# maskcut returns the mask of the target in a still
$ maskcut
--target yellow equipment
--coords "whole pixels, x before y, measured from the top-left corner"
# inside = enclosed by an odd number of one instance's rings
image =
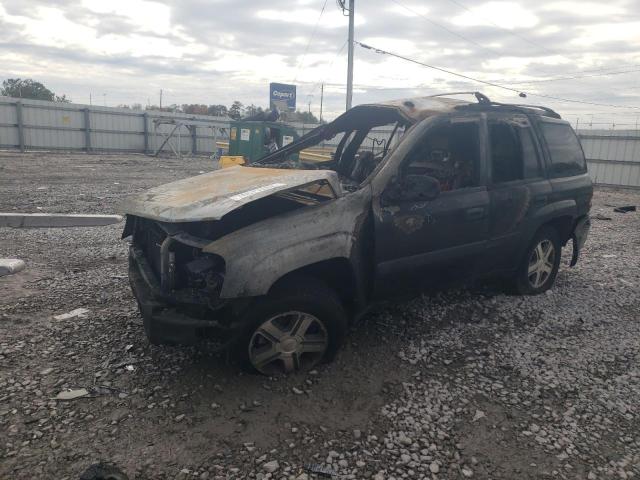
[[[244,157],[240,155],[240,156],[229,155],[225,155],[220,157],[219,162],[219,168],[225,168],[237,165],[244,165],[246,162]]]

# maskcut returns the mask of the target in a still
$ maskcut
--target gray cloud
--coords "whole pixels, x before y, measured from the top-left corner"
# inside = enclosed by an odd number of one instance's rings
[[[40,64],[55,66],[39,80],[59,85],[56,90],[80,101],[93,88],[108,89],[110,99],[141,97],[137,101],[144,103],[151,88],[162,86],[174,103],[227,103],[236,98],[246,103],[266,104],[266,78],[275,81],[290,81],[294,79],[258,71],[247,75],[253,66],[239,64],[235,70],[223,72],[217,65],[222,57],[237,54],[261,57],[272,54],[282,55],[290,68],[297,66],[314,25],[256,18],[256,11],[266,9],[287,13],[293,8],[305,8],[314,12],[311,22],[315,21],[323,2],[319,0],[292,8],[292,0],[253,1],[209,0],[168,0],[163,2],[171,8],[172,32],[162,37],[187,50],[181,58],[169,58],[162,50],[146,56],[102,54],[81,48],[74,49],[37,45],[27,37],[20,26],[0,20],[0,55],[17,54]],[[540,77],[573,75],[585,58],[593,59],[589,68],[619,68],[631,63],[640,64],[639,45],[626,41],[606,41],[583,47],[572,43],[586,28],[603,22],[616,23],[637,20],[640,8],[634,1],[618,2],[625,13],[604,18],[600,16],[580,16],[565,12],[545,10],[546,0],[532,4],[521,0],[516,2],[540,18],[536,26],[516,30],[529,42],[492,25],[457,26],[451,20],[466,12],[447,0],[429,1],[427,17],[472,41],[466,41],[435,26],[419,16],[406,16],[388,12],[390,7],[400,7],[391,0],[359,1],[359,12],[365,21],[357,27],[357,39],[380,38],[378,48],[395,50],[383,42],[398,40],[411,42],[412,52],[397,51],[438,66],[506,84],[521,76]],[[478,89],[482,86],[442,74],[407,66],[408,70],[384,71],[389,58],[356,47],[356,60],[371,65],[365,73],[356,70],[355,81],[358,88],[354,101],[365,102],[432,93],[438,90]],[[640,91],[626,88],[637,84],[637,74],[518,86],[528,91],[601,103],[640,105]],[[70,20],[81,25],[97,24],[97,35],[136,35],[159,36],[145,31],[130,18],[119,14],[96,14],[76,0],[35,1],[0,0],[7,14],[28,17],[37,15],[38,7],[57,8]],[[299,82],[299,101],[303,103],[313,90],[316,113],[319,93],[317,83],[323,78],[339,78],[338,72],[343,72],[346,48],[330,69],[326,61],[313,60],[319,54],[332,59],[345,40],[347,19],[340,28],[319,28],[301,70],[313,72],[314,82]],[[611,108],[596,108],[540,99],[534,99],[570,113],[611,112]],[[339,113],[344,100],[338,85],[327,87],[325,111]],[[529,62],[522,70],[489,70],[486,66],[507,56]],[[544,60],[553,53],[565,60],[566,64],[548,65]],[[81,79],[70,81],[67,75],[56,73],[63,69],[77,71]],[[512,94],[495,92],[499,99],[516,100]],[[193,39],[198,48],[191,51],[183,34]],[[335,2],[328,0],[326,13],[336,11]],[[619,110],[629,116],[640,114],[640,110]],[[468,50],[466,54],[450,54],[450,50]],[[420,2],[399,0],[403,4],[414,6]],[[558,31],[549,33],[544,28],[558,26]],[[467,0],[457,0],[471,7],[477,4]],[[294,38],[305,39],[303,44],[292,44]],[[377,75],[375,65],[382,69]]]

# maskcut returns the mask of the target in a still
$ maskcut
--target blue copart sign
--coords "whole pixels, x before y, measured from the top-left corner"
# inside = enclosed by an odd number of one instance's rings
[[[294,111],[296,110],[296,86],[294,85],[277,83],[270,83],[270,108],[278,107],[281,110],[285,105],[287,109]]]

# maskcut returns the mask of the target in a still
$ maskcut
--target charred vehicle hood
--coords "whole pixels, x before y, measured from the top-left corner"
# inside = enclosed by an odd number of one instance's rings
[[[319,182],[327,182],[337,197],[342,192],[337,173],[329,170],[303,170],[260,168],[237,166],[181,180],[153,188],[143,193],[134,195],[126,199],[122,206],[123,213],[164,222],[185,222],[219,220],[228,213],[256,200],[278,193]]]

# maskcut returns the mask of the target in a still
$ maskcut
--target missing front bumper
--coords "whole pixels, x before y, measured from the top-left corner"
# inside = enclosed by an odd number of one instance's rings
[[[163,293],[161,286],[142,251],[131,245],[129,257],[129,281],[143,318],[146,334],[152,344],[194,344],[206,341],[214,341],[221,349],[233,339],[235,329],[233,323],[229,317],[225,315],[225,302],[219,302],[215,311],[211,310],[211,317],[205,319],[196,317],[186,312],[192,307],[199,306],[176,302],[174,298]]]

